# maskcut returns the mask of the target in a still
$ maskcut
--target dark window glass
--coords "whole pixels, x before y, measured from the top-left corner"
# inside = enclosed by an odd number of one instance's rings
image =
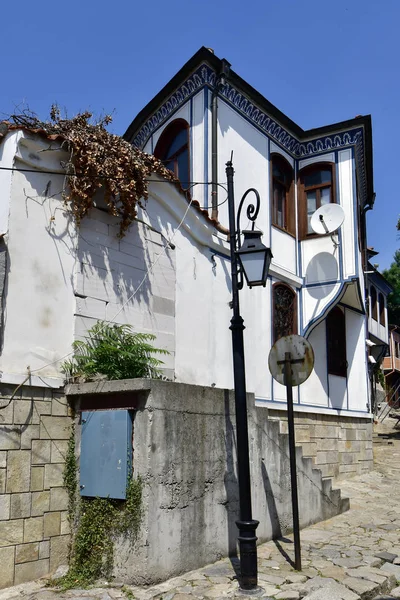
[[[378,317],[377,312],[377,292],[375,287],[371,285],[370,292],[371,312],[371,318],[377,321]]]
[[[288,231],[293,234],[295,233],[294,226],[294,221],[291,214],[294,210],[292,198],[293,194],[293,170],[287,161],[280,156],[273,154],[272,159],[272,224]]]
[[[379,293],[379,298],[378,296],[379,304],[379,323],[383,326],[385,326],[385,304],[384,297],[382,293]]]
[[[347,376],[346,342],[345,315],[339,307],[334,307],[327,316],[326,323],[328,373],[334,375],[345,377]]]
[[[301,236],[305,237],[314,233],[310,224],[311,217],[315,211],[321,207],[334,201],[333,194],[333,177],[331,167],[312,166],[305,169],[302,173],[300,177],[303,192],[301,203],[299,209],[299,228]]]
[[[186,189],[189,187],[189,160],[187,147],[184,151],[179,154],[176,158],[177,167],[179,175],[179,178],[182,184],[182,187]]]
[[[282,284],[276,284],[273,288],[273,300],[274,308],[273,317],[274,333],[274,344],[279,338],[296,333],[297,329],[296,324],[296,293],[286,285]]]
[[[171,170],[180,181],[183,188],[185,189],[189,187],[190,181],[189,152],[189,142],[188,125],[185,121],[178,119],[170,124],[164,131],[160,137],[153,155],[162,160],[167,169]]]
[[[304,181],[305,187],[319,186],[322,184],[330,184],[332,180],[332,174],[330,169],[318,169],[306,174],[304,177]]]
[[[166,159],[172,156],[184,147],[188,146],[187,145],[187,129],[182,129],[175,137],[172,141],[165,155]]]

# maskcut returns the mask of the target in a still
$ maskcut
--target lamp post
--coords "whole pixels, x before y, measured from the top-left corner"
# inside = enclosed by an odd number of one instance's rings
[[[240,314],[239,297],[239,291],[243,286],[243,273],[249,287],[261,285],[265,287],[270,263],[272,256],[271,250],[263,245],[261,241],[261,232],[254,230],[255,223],[260,207],[260,198],[258,192],[253,187],[246,191],[241,200],[238,209],[237,220],[235,220],[234,191],[233,179],[234,171],[231,160],[226,165],[228,197],[232,288],[232,304],[233,314],[230,327],[232,334],[234,382],[237,438],[238,472],[240,515],[240,519],[236,521],[239,531],[240,564],[241,572],[240,586],[242,590],[257,591],[257,564],[256,529],[259,522],[252,517],[249,451],[245,371],[243,333],[244,327],[243,320]],[[254,193],[256,197],[256,206],[250,203],[247,209],[247,218],[253,222],[252,230],[243,232],[244,241],[241,245],[240,217],[244,202],[249,193]]]

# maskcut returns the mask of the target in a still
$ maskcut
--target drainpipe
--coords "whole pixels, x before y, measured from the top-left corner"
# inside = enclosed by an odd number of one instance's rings
[[[212,190],[211,194],[212,206],[211,218],[218,222],[219,222],[218,215],[218,141],[218,98],[219,92],[224,86],[230,71],[230,63],[224,59],[221,60],[221,69],[216,81],[212,94],[211,110],[212,114],[211,133],[211,147],[212,159],[211,170]]]

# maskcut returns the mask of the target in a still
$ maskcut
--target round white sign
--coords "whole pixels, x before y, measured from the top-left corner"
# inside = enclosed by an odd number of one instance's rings
[[[285,361],[290,359],[291,371],[291,385],[296,386],[300,385],[306,381],[312,372],[314,365],[314,354],[312,346],[306,338],[298,335],[290,335],[278,339],[271,349],[268,360],[269,368],[273,378],[280,383],[285,385]]]

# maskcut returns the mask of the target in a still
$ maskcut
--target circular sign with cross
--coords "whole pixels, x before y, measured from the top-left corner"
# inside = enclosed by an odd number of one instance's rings
[[[284,385],[298,386],[305,382],[312,372],[314,365],[314,354],[312,346],[307,339],[301,336],[292,334],[278,339],[271,349],[268,360],[270,373],[275,380]],[[286,377],[290,377],[290,381],[286,381]],[[290,369],[287,368],[289,362]]]

